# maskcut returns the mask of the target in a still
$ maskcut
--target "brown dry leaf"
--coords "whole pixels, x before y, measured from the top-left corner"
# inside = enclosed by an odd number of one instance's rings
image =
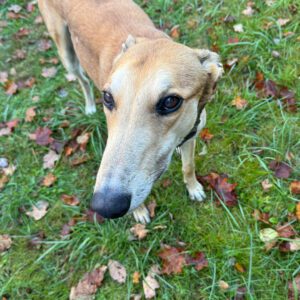
[[[25,212],[27,213],[25,214],[31,217],[35,220],[39,220],[43,218],[46,215],[49,204],[47,201],[39,201],[34,205],[32,205],[32,211]]]
[[[109,260],[108,265],[109,273],[112,279],[119,283],[125,283],[127,274],[125,267],[120,263],[117,261],[113,260]]]
[[[12,243],[12,241],[9,235],[5,234],[4,235],[0,235],[0,253],[1,253],[7,250],[11,247]]]
[[[293,181],[290,185],[290,190],[292,194],[299,195],[300,193],[300,181]]]
[[[46,187],[49,187],[53,185],[57,179],[57,177],[52,174],[54,173],[50,173],[48,174],[44,177],[42,181],[42,185]]]
[[[286,18],[287,19],[279,18],[277,21],[277,23],[281,26],[285,26],[289,21],[290,23],[290,19]]]
[[[54,168],[55,164],[56,161],[59,160],[60,157],[55,151],[51,150],[44,156],[43,161],[43,168],[46,169],[50,169]]]
[[[158,282],[155,278],[156,273],[157,274],[160,274],[159,270],[157,266],[153,266],[148,273],[148,274],[144,280],[143,281],[143,286],[144,294],[146,299],[151,299],[155,297],[156,295],[156,288],[157,290],[160,286]]]
[[[35,140],[38,145],[45,146],[52,143],[55,140],[51,137],[52,132],[49,128],[45,127],[38,127],[34,133],[28,135],[31,140]]]
[[[131,233],[140,240],[144,239],[147,235],[149,231],[149,230],[146,229],[146,225],[145,224],[141,224],[137,223],[139,224],[135,224],[130,230]]]
[[[3,174],[0,178],[0,191],[1,191],[9,180],[8,176],[4,175]]]
[[[287,238],[289,238],[296,235],[296,232],[292,226],[293,225],[291,225],[287,223],[288,224],[281,225],[283,226],[278,226],[276,227],[277,233],[278,233],[280,237]]]
[[[244,266],[241,264],[237,262],[234,264],[235,269],[236,269],[238,272],[243,273],[246,271]]]
[[[6,94],[10,96],[15,95],[18,90],[18,85],[13,81],[7,81],[4,87],[5,91]]]
[[[72,287],[70,293],[69,300],[90,300],[94,299],[94,295],[96,294],[97,290],[101,285],[104,278],[105,273],[107,269],[107,266],[102,266],[95,269],[91,272],[85,274],[82,280],[80,280],[76,287]]]
[[[162,259],[163,263],[163,267],[162,272],[164,274],[170,275],[171,274],[178,274],[182,273],[182,270],[186,262],[185,257],[182,253],[182,249],[177,248],[166,245],[165,245],[158,254],[158,256]]]
[[[272,160],[269,165],[269,168],[275,172],[274,176],[275,175],[278,178],[285,179],[289,178],[292,172],[292,168],[287,164],[283,162],[275,161],[277,160]]]
[[[170,31],[170,35],[172,38],[177,39],[179,38],[181,34],[180,30],[180,26],[179,25],[175,25]]]
[[[252,7],[248,5],[245,10],[242,11],[242,15],[243,14],[247,16],[252,16],[253,15],[255,11]]]
[[[244,99],[239,96],[237,96],[231,103],[231,105],[235,106],[238,110],[241,110],[248,106],[248,104],[247,100]]]
[[[99,224],[100,224],[104,223],[105,219],[100,215],[96,212],[91,210],[92,209],[90,209],[85,212],[84,219],[92,223],[96,222],[95,221]]]
[[[66,204],[72,206],[78,206],[80,203],[79,199],[76,196],[72,195],[68,195],[64,194],[61,196],[61,200]]]
[[[208,267],[208,262],[203,252],[198,252],[192,257],[188,255],[186,257],[186,265],[190,265],[194,266],[194,268],[198,271],[202,270],[204,268]]]
[[[47,68],[43,68],[42,71],[42,76],[45,78],[51,78],[55,77],[55,76],[57,72],[57,68],[53,66],[54,67]]]
[[[300,203],[299,201],[296,205],[296,212],[295,213],[298,220],[299,222],[300,220]]]
[[[87,155],[85,154],[80,156],[74,157],[71,161],[71,165],[73,166],[77,166],[82,164],[88,161],[91,158]]]
[[[172,184],[172,180],[168,178],[166,179],[164,179],[162,183],[163,188],[167,188],[171,186]]]
[[[208,128],[204,128],[201,132],[200,134],[200,138],[204,141],[210,141],[214,136],[209,130]]]
[[[37,46],[39,51],[42,52],[46,51],[52,47],[52,43],[51,40],[41,39],[43,40],[39,40],[38,43],[38,45]]]
[[[157,206],[157,204],[155,200],[153,200],[149,203],[148,203],[147,207],[151,218],[154,218],[155,216],[155,210]]]
[[[261,184],[263,188],[264,191],[268,192],[273,185],[273,184],[270,183],[269,179],[266,179],[262,181]]]
[[[132,279],[133,284],[138,284],[140,280],[140,273],[137,271],[136,270],[133,274]]]
[[[72,218],[68,223],[64,224],[62,228],[60,233],[62,237],[64,237],[68,235],[72,232],[72,228],[76,223],[77,222],[76,219]]]
[[[36,115],[36,107],[34,106],[29,108],[28,108],[26,112],[25,121],[28,122],[32,122],[34,118]]]
[[[255,220],[260,221],[266,224],[270,224],[269,219],[270,217],[268,213],[263,213],[261,212],[257,209],[256,208],[252,214],[252,216],[253,216]]]
[[[218,174],[213,172],[206,176],[197,176],[197,178],[201,183],[206,184],[208,183],[211,188],[216,192],[219,198],[218,200],[220,199],[224,202],[226,206],[231,207],[237,205],[238,202],[237,197],[235,190],[237,183],[232,184],[228,182],[228,176],[225,174]]]

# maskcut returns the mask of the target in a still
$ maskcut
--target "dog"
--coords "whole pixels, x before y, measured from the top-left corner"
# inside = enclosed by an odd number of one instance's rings
[[[201,201],[206,197],[203,188],[196,178],[194,161],[195,139],[206,123],[206,112],[204,106],[215,91],[216,84],[223,72],[218,54],[205,49],[193,49],[184,45],[177,43],[164,33],[156,28],[150,19],[139,6],[130,0],[38,0],[39,7],[49,33],[56,44],[61,61],[68,72],[76,76],[82,88],[86,103],[85,110],[86,114],[92,114],[96,112],[93,92],[85,73],[92,79],[97,88],[103,93],[103,109],[106,116],[108,131],[107,143],[97,176],[91,205],[92,209],[107,219],[119,218],[132,211],[136,221],[143,223],[150,222],[149,212],[143,203],[149,194],[154,183],[167,169],[175,149],[180,147],[182,162],[183,177],[191,199]]]

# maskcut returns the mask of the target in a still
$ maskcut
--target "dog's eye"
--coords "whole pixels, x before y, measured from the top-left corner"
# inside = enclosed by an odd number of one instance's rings
[[[115,106],[115,104],[113,96],[108,92],[104,91],[103,94],[103,104],[110,110],[112,110]]]
[[[164,98],[160,99],[156,106],[156,110],[160,115],[164,115],[172,113],[178,110],[181,106],[183,102],[183,100],[181,97],[173,95],[172,95]]]

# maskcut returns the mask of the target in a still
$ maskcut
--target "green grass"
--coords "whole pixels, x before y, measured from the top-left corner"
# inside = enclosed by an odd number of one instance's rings
[[[299,7],[294,0],[279,0],[270,8],[262,1],[256,1],[256,14],[250,18],[241,13],[246,7],[247,1],[218,1],[214,0],[192,1],[139,1],[157,25],[168,30],[179,23],[181,31],[180,41],[192,47],[217,48],[224,62],[231,58],[238,58],[239,62],[220,82],[215,99],[208,107],[208,127],[215,137],[208,145],[208,155],[196,157],[197,171],[200,175],[213,171],[229,174],[231,181],[238,183],[239,206],[228,210],[213,203],[214,193],[207,191],[208,200],[200,204],[189,201],[182,179],[180,159],[174,154],[173,163],[164,177],[172,179],[172,185],[165,189],[158,181],[149,197],[158,203],[156,217],[148,227],[151,231],[145,241],[128,241],[129,229],[134,223],[132,216],[100,224],[78,222],[69,238],[63,239],[59,235],[62,227],[72,216],[80,216],[89,204],[104,145],[106,133],[104,117],[100,105],[96,115],[89,117],[84,116],[84,101],[78,84],[66,82],[64,68],[59,64],[58,75],[53,79],[46,79],[40,76],[43,67],[38,59],[58,56],[55,47],[45,52],[38,52],[36,45],[38,40],[45,37],[45,26],[32,24],[38,10],[30,14],[23,9],[24,18],[13,20],[6,18],[7,9],[12,3],[26,6],[23,0],[9,0],[1,4],[0,13],[1,20],[8,20],[8,25],[0,33],[3,39],[0,45],[0,71],[16,70],[16,75],[9,77],[16,80],[34,76],[38,82],[31,88],[23,89],[16,95],[9,97],[0,88],[0,122],[18,118],[22,121],[11,136],[0,138],[0,157],[5,157],[17,166],[17,170],[0,195],[0,234],[9,233],[13,239],[12,249],[0,255],[0,294],[10,299],[67,299],[71,286],[75,285],[85,272],[92,270],[97,264],[107,264],[109,259],[119,260],[126,268],[129,275],[126,283],[122,286],[114,282],[107,275],[96,299],[129,299],[131,294],[142,292],[142,285],[132,285],[131,276],[135,270],[146,276],[150,266],[160,262],[157,256],[161,243],[175,245],[178,240],[186,242],[188,252],[204,251],[209,261],[209,267],[199,272],[187,267],[182,274],[174,276],[161,276],[157,299],[229,299],[235,295],[237,287],[247,287],[247,299],[287,299],[287,282],[300,272],[300,253],[281,253],[276,248],[266,253],[263,244],[259,239],[259,230],[265,226],[253,219],[252,213],[255,208],[270,213],[274,226],[287,221],[288,214],[294,210],[295,204],[300,199],[291,195],[288,188],[291,181],[300,178],[300,114],[286,113],[274,100],[258,98],[253,87],[256,72],[262,72],[266,77],[294,91],[299,99],[300,93],[299,76]],[[28,139],[28,133],[32,132],[39,126],[47,126],[53,130],[56,138],[63,140],[70,138],[71,129],[81,127],[93,134],[87,150],[91,160],[80,166],[72,168],[68,158],[62,158],[53,170],[58,179],[52,188],[41,187],[40,181],[47,173],[42,167],[42,157],[49,149],[37,145]],[[292,152],[296,157],[290,162],[294,169],[291,178],[284,180],[276,179],[267,166],[272,159],[285,159],[286,152]],[[49,213],[40,221],[36,222],[28,218],[20,208],[27,209],[38,200],[47,200],[50,204]],[[80,207],[67,207],[60,199],[61,194],[75,194],[81,199]],[[248,100],[249,106],[240,112],[229,104],[238,94]],[[28,244],[33,235],[43,231],[46,237],[40,248],[32,248]],[[37,106],[37,116],[31,124],[23,121],[27,108]],[[275,24],[268,30],[264,29],[265,24],[279,18],[290,18],[290,22],[282,28]],[[261,181],[267,178],[275,185],[268,194],[262,191]],[[26,60],[11,59],[15,50],[23,48],[27,53]],[[31,30],[29,36],[18,39],[13,37],[22,26]],[[233,258],[246,267],[246,273],[239,273],[232,266]],[[228,292],[221,292],[218,286],[218,280],[224,280],[231,286]],[[244,33],[234,33],[232,25],[241,22],[244,27]],[[236,16],[236,22],[227,24],[221,20],[228,14]],[[58,126],[64,120],[70,121],[70,128],[63,129]],[[229,37],[239,37],[238,44],[228,44]],[[199,23],[195,28],[188,28],[190,19]],[[156,225],[167,225],[164,231],[153,230]],[[63,114],[66,106],[73,107],[72,114]],[[282,55],[278,59],[271,55],[274,49]],[[65,97],[60,97],[62,88],[69,94]],[[298,15],[292,12],[292,6],[298,7]],[[201,151],[202,143],[198,141],[197,152]],[[284,33],[290,31],[296,34],[286,37]],[[40,100],[34,104],[33,96],[39,96]],[[300,225],[293,223],[299,233]]]

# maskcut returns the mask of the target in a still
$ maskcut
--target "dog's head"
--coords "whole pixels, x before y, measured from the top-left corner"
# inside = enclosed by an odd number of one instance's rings
[[[97,177],[92,204],[92,208],[106,218],[115,218],[120,217],[140,206],[149,194],[153,184],[164,172],[167,168],[175,149],[183,140],[195,125],[198,114],[198,106],[199,100],[208,98],[213,92],[217,81],[222,73],[218,55],[207,50],[195,50],[167,39],[148,41],[135,41],[131,36],[124,45],[122,53],[116,60],[108,80],[104,87],[104,110],[106,115],[108,128],[108,140]]]

